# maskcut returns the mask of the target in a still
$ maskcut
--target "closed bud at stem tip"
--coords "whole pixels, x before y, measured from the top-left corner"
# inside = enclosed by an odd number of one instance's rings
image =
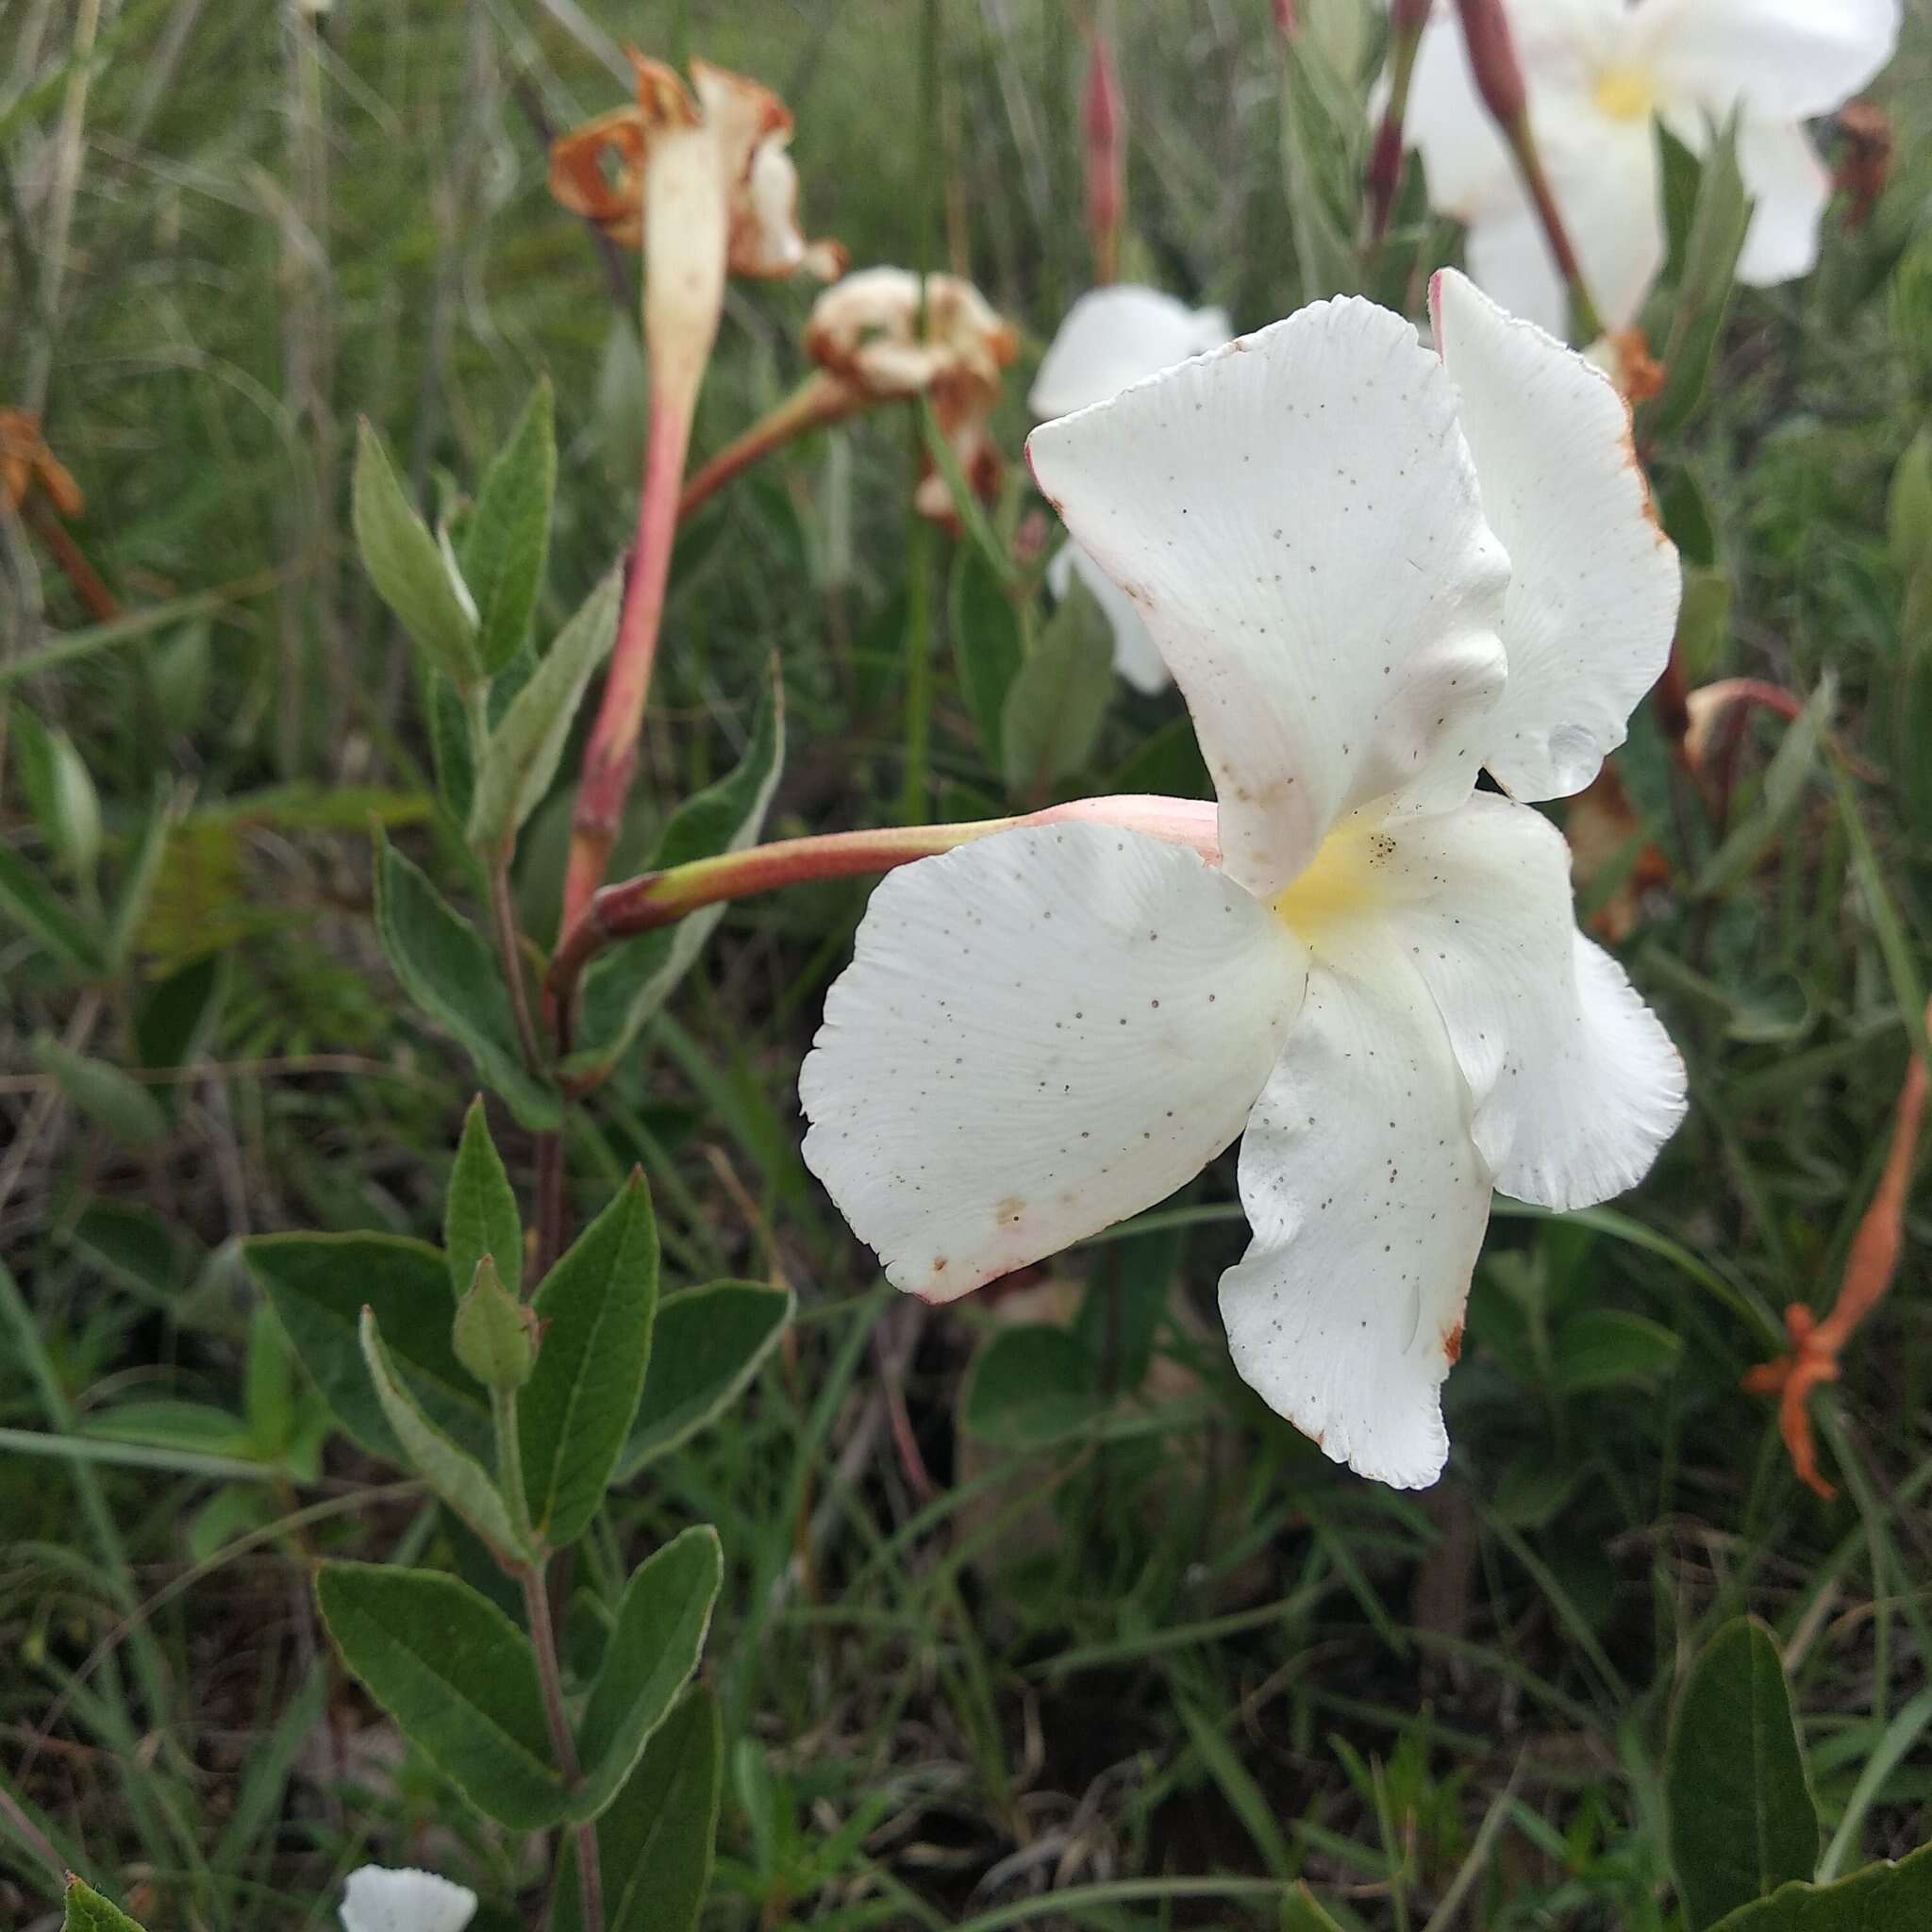
[[[479,1262],[471,1287],[458,1306],[452,1335],[454,1351],[459,1363],[490,1391],[507,1393],[521,1388],[532,1373],[539,1344],[535,1310],[518,1301],[503,1284],[491,1257],[485,1255]]]

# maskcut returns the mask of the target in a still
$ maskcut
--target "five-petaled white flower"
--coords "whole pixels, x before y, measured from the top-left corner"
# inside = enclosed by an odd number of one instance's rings
[[[1233,332],[1226,312],[1215,307],[1193,310],[1171,295],[1145,286],[1124,284],[1091,290],[1074,303],[1044,356],[1028,398],[1034,415],[1042,420],[1055,419],[1109,399],[1128,386],[1226,341]],[[1056,598],[1064,596],[1075,574],[1096,599],[1112,630],[1115,671],[1142,692],[1158,692],[1172,681],[1167,667],[1132,602],[1077,544],[1069,540],[1049,562],[1046,580]]]
[[[339,1917],[345,1932],[464,1932],[479,1903],[475,1892],[431,1873],[413,1869],[389,1869],[372,1865],[360,1868],[348,1877]]]
[[[1033,433],[1032,466],[1073,534],[1138,606],[1190,706],[1220,804],[1199,807],[1194,848],[1090,820],[1000,831],[891,874],[875,892],[801,1078],[807,1160],[900,1288],[945,1300],[1161,1201],[1245,1129],[1238,1180],[1255,1239],[1219,1290],[1234,1365],[1273,1407],[1357,1472],[1404,1487],[1434,1481],[1447,1455],[1440,1401],[1494,1190],[1562,1209],[1605,1199],[1641,1178],[1685,1108],[1681,1060],[1614,960],[1575,930],[1564,841],[1524,800],[1568,794],[1587,783],[1668,655],[1680,581],[1674,554],[1652,523],[1621,399],[1585,361],[1444,273],[1431,293],[1440,359],[1403,319],[1357,298],[1322,304]],[[1482,767],[1512,796],[1474,791]]]
[[[1803,123],[1835,109],[1872,80],[1892,55],[1899,28],[1900,0],[1521,0],[1508,8],[1528,96],[1530,123],[1589,290],[1610,328],[1632,324],[1666,257],[1657,120],[1695,152],[1707,148],[1712,127],[1740,110],[1739,164],[1756,208],[1738,269],[1744,282],[1769,286],[1805,274],[1814,265],[1830,181]],[[1408,138],[1422,152],[1432,206],[1469,225],[1468,259],[1475,281],[1507,307],[1560,333],[1566,319],[1566,295],[1510,155],[1475,92],[1453,8],[1440,7],[1422,38],[1408,105]]]

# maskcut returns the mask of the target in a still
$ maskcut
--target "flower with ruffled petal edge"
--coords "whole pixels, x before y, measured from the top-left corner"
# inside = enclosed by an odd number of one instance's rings
[[[640,248],[653,221],[652,173],[686,177],[658,211],[660,222],[689,221],[700,199],[712,208],[722,202],[729,272],[750,277],[788,277],[803,270],[828,280],[841,272],[845,255],[836,242],[806,242],[796,224],[798,178],[788,150],[793,125],[791,114],[775,93],[751,78],[693,59],[689,91],[675,69],[627,49],[637,78],[637,104],[608,112],[560,139],[552,146],[551,191],[560,205],[591,221],[625,247]],[[668,167],[659,166],[667,152],[676,157]]]
[[[988,428],[1002,393],[1003,373],[1018,354],[1018,336],[971,282],[942,273],[924,276],[893,267],[874,267],[846,276],[816,300],[806,330],[806,350],[820,368],[847,387],[857,403],[930,398],[936,420],[974,493],[986,501],[997,494],[1003,465]],[[924,516],[946,522],[955,512],[943,477],[929,470],[916,489],[915,505]]]
[[[475,1892],[433,1874],[414,1869],[389,1869],[371,1865],[359,1869],[348,1876],[339,1916],[344,1932],[464,1932],[479,1903]]]
[[[894,872],[875,892],[801,1076],[806,1159],[899,1288],[947,1300],[1160,1202],[1244,1131],[1238,1179],[1255,1240],[1221,1282],[1221,1306],[1238,1372],[1334,1459],[1398,1487],[1433,1482],[1447,1457],[1440,1400],[1494,1190],[1561,1209],[1603,1200],[1639,1180],[1684,1112],[1682,1062],[1614,960],[1575,930],[1564,841],[1542,814],[1473,785],[1484,766],[1518,799],[1555,797],[1586,783],[1670,649],[1679,576],[1630,455],[1628,413],[1604,376],[1449,273],[1432,290],[1438,357],[1402,318],[1356,298],[1322,304],[1033,433],[1030,461],[1074,538],[1138,607],[1189,704],[1220,801],[1213,827],[1156,837],[1094,817],[999,832]]]
[[[1831,180],[1803,124],[1835,109],[1874,78],[1891,57],[1899,31],[1900,0],[1539,0],[1509,9],[1537,142],[1590,291],[1610,329],[1631,325],[1664,263],[1666,247],[1656,121],[1697,153],[1708,147],[1711,128],[1740,109],[1739,165],[1756,208],[1738,269],[1745,283],[1775,285],[1812,268]],[[1407,138],[1422,152],[1433,208],[1467,224],[1469,270],[1483,288],[1512,310],[1561,332],[1567,299],[1512,158],[1475,92],[1453,9],[1440,9],[1424,35],[1407,102]]]
[[[1048,421],[1111,398],[1126,387],[1227,341],[1233,332],[1226,313],[1218,308],[1192,309],[1164,291],[1124,283],[1091,291],[1074,303],[1042,360],[1027,400],[1036,417]],[[1113,632],[1115,671],[1140,691],[1156,693],[1172,682],[1162,659],[1131,601],[1070,541],[1051,559],[1046,579],[1056,597],[1063,597],[1075,574],[1096,599]]]

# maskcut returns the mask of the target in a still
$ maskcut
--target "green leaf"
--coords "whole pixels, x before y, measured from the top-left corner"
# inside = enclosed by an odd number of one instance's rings
[[[587,1044],[567,1062],[572,1074],[599,1074],[615,1061],[659,1008],[695,959],[726,909],[723,905],[705,908],[675,924],[610,947],[586,970],[580,993],[579,1036]],[[782,769],[785,738],[782,687],[774,666],[769,697],[759,706],[743,758],[727,776],[687,800],[669,822],[651,858],[651,869],[658,871],[756,844]]]
[[[468,826],[470,843],[484,856],[507,855],[520,827],[543,798],[553,780],[589,681],[611,648],[616,633],[624,575],[620,566],[608,573],[563,628],[490,736],[477,763]]]
[[[32,1057],[42,1071],[52,1075],[63,1094],[76,1109],[129,1146],[154,1145],[166,1138],[169,1124],[159,1104],[146,1089],[110,1063],[76,1053],[46,1031],[36,1034],[31,1044]]]
[[[518,1416],[524,1475],[531,1523],[549,1547],[565,1546],[581,1535],[601,1502],[636,1414],[644,1379],[658,1293],[658,1241],[648,1191],[641,1173],[634,1172],[626,1186],[550,1272],[534,1300],[543,1337],[533,1375],[521,1394]]]
[[[638,1568],[625,1590],[578,1733],[584,1780],[570,1797],[570,1815],[581,1823],[596,1817],[611,1804],[633,1771],[649,1740],[697,1667],[723,1575],[723,1555],[716,1530],[707,1524],[687,1529]]]
[[[1358,229],[1365,118],[1360,100],[1313,35],[1305,33],[1282,42],[1284,67],[1282,157],[1302,299],[1353,293],[1359,285],[1354,238]]]
[[[619,1464],[617,1481],[626,1481],[717,1419],[751,1381],[791,1319],[796,1303],[791,1291],[746,1282],[719,1281],[665,1297],[659,1304],[640,1409]]]
[[[243,1258],[270,1300],[292,1347],[340,1423],[364,1449],[391,1462],[404,1462],[402,1448],[378,1402],[360,1349],[359,1325],[363,1307],[373,1308],[392,1360],[435,1424],[475,1456],[489,1453],[489,1410],[483,1391],[457,1361],[450,1338],[455,1307],[444,1256],[428,1244],[388,1235],[361,1234],[291,1234],[258,1237],[243,1242]]]
[[[316,1587],[325,1620],[346,1663],[415,1743],[487,1814],[516,1829],[541,1829],[558,1823],[564,1813],[564,1785],[554,1765],[535,1660],[523,1632],[483,1596],[454,1577],[398,1567],[331,1561],[322,1565]]]
[[[521,1220],[515,1194],[490,1133],[484,1104],[479,1095],[468,1109],[445,1199],[444,1236],[453,1291],[460,1297],[472,1287],[479,1261],[486,1254],[493,1258],[499,1278],[512,1297],[521,1293],[524,1245]]]
[[[157,642],[148,658],[148,671],[158,715],[166,735],[171,738],[191,732],[203,719],[210,675],[210,628],[205,618],[185,624],[172,638]]]
[[[67,733],[44,725],[33,712],[17,703],[11,708],[13,740],[23,788],[42,834],[69,875],[83,877],[92,874],[101,848],[101,817],[99,800],[88,770]]]
[[[65,1890],[62,1932],[143,1932],[139,1924],[72,1873],[68,1874]]]
[[[426,1480],[434,1491],[492,1549],[507,1558],[525,1554],[498,1490],[484,1467],[434,1426],[401,1382],[383,1346],[374,1308],[364,1307],[359,1327],[360,1345],[376,1397],[410,1467]]]
[[[513,431],[485,475],[463,540],[460,563],[478,608],[477,650],[486,675],[495,675],[512,660],[525,640],[541,589],[547,557],[556,478],[553,390],[547,376],[540,380]]]
[[[364,418],[358,425],[358,444],[354,475],[352,520],[364,566],[375,589],[426,658],[460,690],[471,690],[482,676],[475,619],[464,605],[439,543],[408,503],[377,434]]]
[[[162,789],[146,813],[131,844],[108,933],[107,960],[110,967],[119,969],[129,961],[146,919],[173,832],[185,809],[178,797]]]
[[[1640,411],[1641,440],[1648,441],[1670,439],[1686,425],[1699,408],[1708,382],[1735,278],[1735,270],[1753,211],[1737,161],[1738,123],[1735,115],[1712,142],[1703,159],[1696,200],[1684,253],[1684,268],[1662,358],[1666,374],[1663,391]]]
[[[1693,891],[1700,896],[1719,895],[1744,877],[1774,842],[1798,811],[1818,761],[1821,744],[1830,722],[1836,699],[1835,683],[1827,675],[1786,732],[1766,771],[1757,805],[1734,824],[1700,872]]]
[[[1674,1331],[1637,1313],[1612,1308],[1591,1308],[1580,1312],[1562,1324],[1555,1348],[1555,1383],[1561,1393],[1574,1393],[1652,1379],[1671,1373],[1682,1354],[1682,1340]]]
[[[707,1688],[695,1685],[650,1739],[633,1774],[597,1823],[596,1833],[607,1932],[692,1932],[708,1888],[722,1786],[722,1740],[716,1702]],[[552,1932],[583,1932],[574,1833],[563,1851],[552,1919]]]
[[[1924,1932],[1932,1923],[1932,1845],[1925,1845],[1900,1861],[1876,1863],[1837,1883],[1821,1886],[1800,1881],[1785,1884],[1768,1898],[1744,1906],[1722,1919],[1711,1932]]]
[[[1740,1907],[1767,1896],[1789,1880],[1809,1878],[1816,1866],[1820,1837],[1779,1656],[1770,1630],[1754,1619],[1739,1618],[1724,1626],[1694,1661],[1678,1704],[1667,1757],[1666,1790],[1671,1853],[1690,1932],[1700,1932]]]
[[[1025,658],[1018,613],[994,570],[977,547],[964,544],[958,550],[951,579],[949,600],[950,627],[961,694],[976,726],[983,759],[993,770],[1001,769],[1003,711],[1008,692]]]
[[[1893,472],[1888,500],[1888,538],[1892,562],[1906,580],[1932,572],[1932,425],[1921,429],[1902,456]]]
[[[1000,1330],[974,1358],[962,1396],[961,1422],[967,1433],[1013,1449],[1038,1448],[1081,1431],[1104,1407],[1097,1386],[1097,1365],[1076,1338],[1064,1329],[1039,1324]]]
[[[437,786],[455,823],[466,826],[474,801],[476,747],[474,742],[472,724],[462,697],[449,679],[424,664],[419,688],[428,733]]]
[[[231,976],[229,957],[225,954],[210,954],[186,966],[156,984],[143,999],[135,1015],[134,1031],[140,1064],[152,1069],[174,1069],[189,1065],[207,1050],[227,992]]]
[[[422,872],[378,834],[376,843],[376,924],[385,952],[412,1001],[464,1045],[484,1079],[502,1096],[521,1123],[535,1132],[554,1127],[561,1121],[560,1102],[551,1084],[527,1071],[522,1062],[508,994],[493,957],[478,934],[440,895]]]
[[[0,909],[76,977],[97,977],[107,971],[106,952],[100,938],[52,890],[34,867],[8,848],[0,845]]]
[[[1722,568],[1689,566],[1684,569],[1678,618],[1676,648],[1684,677],[1691,686],[1709,682],[1721,674],[1727,655],[1733,591],[1729,572]]]
[[[1010,792],[1026,799],[1045,791],[1056,780],[1083,770],[1093,752],[1115,683],[1109,625],[1096,600],[1076,575],[1007,692],[1001,733],[1004,775]]]
[[[1157,1332],[1168,1307],[1185,1237],[1185,1229],[1173,1225],[1110,1241],[1095,1259],[1073,1330],[1092,1361],[1105,1371],[1107,1387],[1121,1391],[1138,1390],[1152,1366]]]
[[[215,1457],[248,1458],[255,1454],[250,1433],[241,1418],[209,1405],[168,1399],[124,1402],[89,1413],[79,1421],[77,1433],[91,1438],[138,1443]]]

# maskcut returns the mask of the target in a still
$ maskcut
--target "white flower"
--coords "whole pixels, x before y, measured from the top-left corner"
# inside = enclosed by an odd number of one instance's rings
[[[1225,342],[1233,332],[1226,313],[1216,307],[1194,310],[1164,292],[1136,285],[1114,285],[1087,292],[1073,305],[1043,358],[1028,398],[1034,415],[1043,420],[1057,418],[1111,398],[1128,386]],[[1050,562],[1046,579],[1056,597],[1063,597],[1074,574],[1095,596],[1113,631],[1115,670],[1141,691],[1158,692],[1172,681],[1160,655],[1132,604],[1073,541],[1066,543]]]
[[[1656,120],[1699,153],[1734,108],[1740,109],[1739,162],[1756,207],[1738,271],[1745,282],[1768,286],[1805,274],[1813,266],[1830,182],[1803,123],[1837,108],[1882,70],[1894,49],[1901,17],[1897,0],[1519,0],[1508,8],[1528,94],[1531,125],[1590,292],[1611,329],[1632,323],[1664,262],[1665,240]],[[1407,110],[1408,140],[1422,151],[1432,206],[1469,225],[1468,259],[1475,281],[1507,308],[1561,332],[1567,298],[1510,156],[1473,87],[1454,9],[1440,8],[1422,38]]]
[[[360,1868],[348,1877],[339,1917],[345,1932],[461,1932],[475,1912],[478,1901],[475,1892],[430,1873],[410,1869],[392,1870],[372,1865]]]
[[[1255,1241],[1220,1287],[1235,1366],[1273,1407],[1357,1472],[1404,1487],[1434,1481],[1447,1456],[1440,1402],[1493,1189],[1562,1209],[1604,1199],[1640,1179],[1684,1111],[1682,1062],[1613,959],[1575,931],[1564,841],[1541,814],[1473,785],[1483,766],[1517,799],[1560,796],[1586,784],[1667,656],[1679,590],[1675,556],[1651,522],[1623,403],[1597,371],[1446,273],[1432,292],[1440,360],[1401,318],[1357,299],[1321,304],[1033,434],[1033,470],[1077,540],[1138,606],[1188,701],[1218,794],[1219,870],[1193,848],[1091,820],[1001,831],[892,874],[876,891],[801,1079],[808,1161],[897,1286],[936,1300],[957,1295],[1161,1201],[1246,1128],[1238,1178]]]

